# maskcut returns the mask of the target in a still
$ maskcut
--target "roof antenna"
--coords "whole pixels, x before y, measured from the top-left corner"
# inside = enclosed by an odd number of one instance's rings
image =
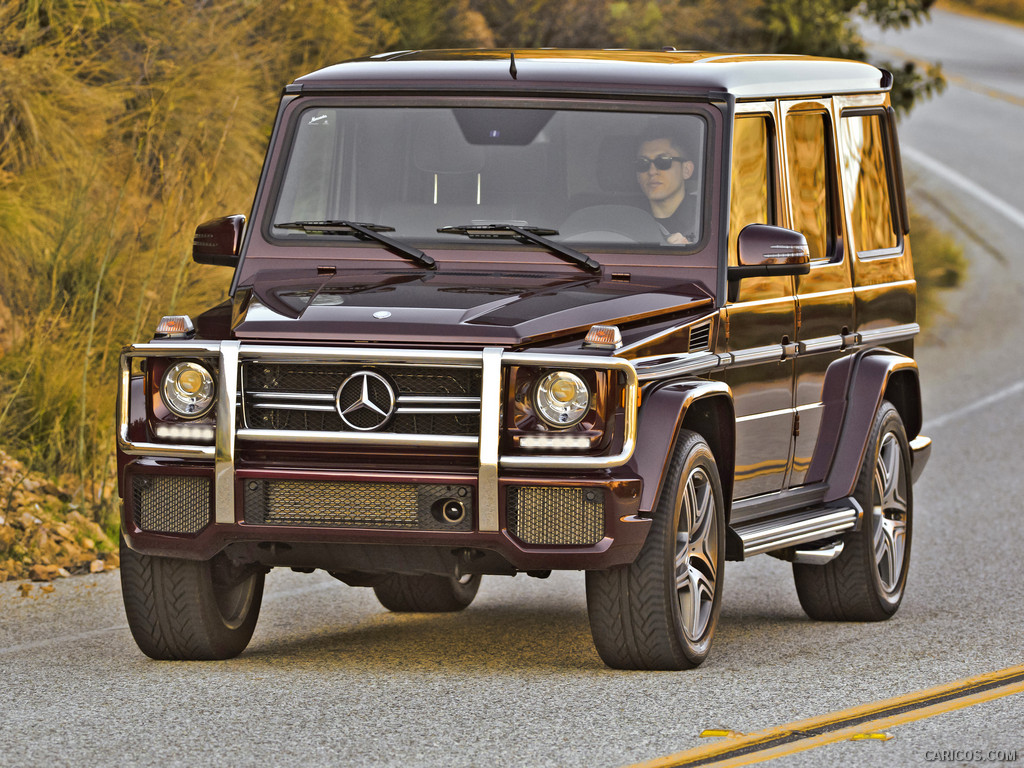
[[[510,65],[509,72],[511,76],[514,80],[517,79],[517,70],[514,53],[510,51]]]

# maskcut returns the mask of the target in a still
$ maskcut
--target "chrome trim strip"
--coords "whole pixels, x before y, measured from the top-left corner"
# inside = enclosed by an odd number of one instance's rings
[[[396,398],[398,404],[408,403],[427,404],[478,405],[481,401],[481,397],[465,396],[429,396],[407,395],[400,395]]]
[[[320,405],[305,403],[285,402],[283,403],[263,402],[251,404],[254,409],[279,410],[313,411],[318,412],[337,412],[337,408],[333,405]]]
[[[730,353],[733,366],[742,366],[762,363],[767,362],[782,361],[784,356],[784,349],[782,344],[774,344],[764,346],[745,349]]]
[[[500,530],[498,468],[503,398],[501,389],[503,349],[490,347],[482,350],[481,411],[479,445],[478,491],[478,530],[482,532],[496,532]]]
[[[429,415],[441,415],[480,414],[481,408],[463,408],[425,407],[400,407],[396,409],[396,414]]]
[[[245,392],[246,396],[256,400],[284,400],[324,402],[335,402],[336,398],[335,394],[323,393],[281,392]]]
[[[337,408],[332,405],[323,405],[296,403],[254,403],[252,407],[258,409],[288,410],[318,412],[337,412]],[[476,414],[480,412],[480,408],[463,408],[455,407],[451,408],[435,407],[400,407],[395,410],[395,414]]]
[[[403,434],[363,432],[298,430],[273,430],[247,428],[236,431],[239,440],[281,443],[304,443],[313,442],[336,445],[419,446],[448,447],[475,447],[478,443],[477,436]]]
[[[799,348],[799,354],[816,354],[843,350],[844,345],[843,336],[839,334],[825,336],[798,342]]]
[[[633,360],[640,381],[646,381],[663,378],[667,378],[685,375],[701,375],[723,367],[726,356],[708,352],[698,352],[696,353],[687,353],[674,356],[661,356],[637,359]]]
[[[763,418],[775,417],[785,415],[791,415],[798,412],[821,408],[825,405],[821,402],[806,404],[792,408],[782,409],[766,412],[745,415],[735,418],[736,423],[755,420]]]
[[[234,462],[234,444],[236,429],[238,379],[239,341],[225,341],[220,344],[220,358],[219,362],[220,376],[216,409],[215,465],[214,470],[215,500],[215,523],[235,523]]]
[[[917,335],[920,331],[920,326],[916,323],[910,323],[901,325],[872,330],[859,330],[861,345],[882,344],[910,339]]]

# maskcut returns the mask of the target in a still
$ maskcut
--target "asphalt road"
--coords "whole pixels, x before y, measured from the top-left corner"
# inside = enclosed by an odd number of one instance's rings
[[[930,465],[915,489],[917,514],[908,594],[897,617],[883,624],[825,624],[808,621],[798,605],[788,565],[765,556],[727,566],[721,623],[712,656],[699,670],[681,673],[616,672],[603,667],[590,642],[581,574],[556,574],[549,579],[487,577],[474,605],[456,616],[394,615],[382,610],[369,590],[348,587],[324,574],[271,573],[259,625],[249,649],[235,661],[210,663],[153,663],[138,652],[125,625],[116,573],[60,581],[49,595],[36,588],[24,599],[13,582],[0,586],[0,766],[149,765],[620,766],[708,744],[706,727],[750,733],[1024,663],[1024,537],[1022,533],[1024,402],[1023,314],[1024,158],[1020,126],[1024,117],[1024,31],[936,12],[930,28],[883,37],[880,43],[921,58],[941,58],[953,82],[945,97],[919,107],[901,131],[913,194],[963,238],[972,267],[965,286],[946,295],[946,311],[925,335],[919,351],[926,401],[926,430],[936,441]],[[774,764],[883,766],[981,763],[963,752],[1014,751],[1024,765],[1024,695],[1018,694],[886,729],[892,740],[846,740],[778,759]]]

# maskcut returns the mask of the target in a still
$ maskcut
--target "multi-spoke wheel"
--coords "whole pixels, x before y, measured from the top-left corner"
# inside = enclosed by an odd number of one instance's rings
[[[705,636],[713,615],[720,564],[719,551],[719,528],[714,487],[705,469],[697,465],[690,473],[684,485],[683,500],[683,513],[679,517],[679,530],[676,537],[675,580],[680,609],[681,628],[688,640],[697,644]]]
[[[909,445],[901,418],[892,403],[883,402],[876,416],[867,451],[854,495],[865,513],[860,528],[845,535],[843,552],[838,558],[824,565],[793,564],[794,576],[801,604],[809,616],[816,619],[874,621],[887,619],[897,611],[904,593],[909,565],[913,511]]]
[[[702,436],[685,430],[680,434],[650,532],[637,560],[631,565],[587,573],[587,602],[593,638],[600,656],[609,666],[626,669],[687,669],[701,664],[710,650],[721,600],[725,542],[724,501],[718,472],[712,452]]]

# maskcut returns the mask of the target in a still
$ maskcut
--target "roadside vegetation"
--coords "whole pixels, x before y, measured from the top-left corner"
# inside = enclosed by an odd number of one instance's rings
[[[1024,0],[942,0],[940,5],[954,11],[962,11],[986,15],[996,18],[1009,20],[1024,25]]]
[[[532,0],[290,0],[280,4],[245,0],[0,0],[0,449],[0,469],[9,481],[0,498],[0,579],[25,577],[33,563],[79,569],[108,561],[117,539],[113,414],[118,354],[123,343],[146,339],[162,314],[195,313],[223,297],[231,277],[225,269],[192,264],[189,251],[195,225],[213,216],[249,210],[281,85],[298,75],[333,62],[382,50],[422,47],[565,46],[732,49],[866,58],[855,24],[863,16],[887,26],[906,26],[922,19],[934,0]],[[941,72],[897,63],[894,95],[901,110],[942,88]],[[913,252],[921,259],[929,248],[917,240]]]

